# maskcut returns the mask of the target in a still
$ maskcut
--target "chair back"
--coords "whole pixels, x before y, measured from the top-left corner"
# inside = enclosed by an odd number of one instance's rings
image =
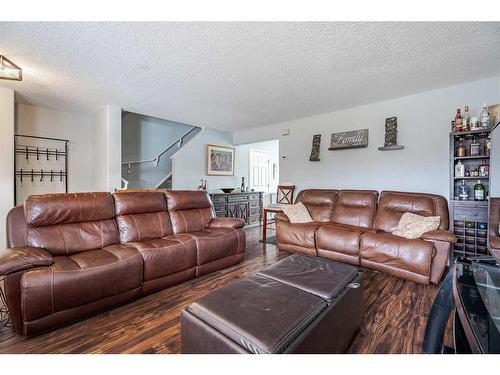
[[[294,195],[295,185],[278,185],[277,190],[277,196],[276,203],[281,204],[293,204],[293,199]]]

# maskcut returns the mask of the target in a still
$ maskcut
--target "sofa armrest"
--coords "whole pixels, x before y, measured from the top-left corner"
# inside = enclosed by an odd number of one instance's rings
[[[429,231],[422,234],[421,239],[431,241],[440,241],[452,243],[456,243],[457,242],[457,238],[452,232],[445,230],[435,230],[433,231]]]
[[[209,228],[224,228],[229,229],[242,228],[245,226],[245,222],[243,219],[237,218],[214,218],[210,221],[209,226]]]
[[[49,266],[53,264],[53,260],[52,255],[45,250],[40,248],[24,247],[17,247],[13,248],[10,248],[0,251],[0,276],[4,276],[11,273],[37,267]]]
[[[500,237],[496,236],[491,236],[490,239],[490,246],[493,250],[494,249],[500,250]]]
[[[277,220],[281,220],[286,222],[290,222],[290,221],[287,215],[282,212],[279,212],[275,214],[275,219]]]

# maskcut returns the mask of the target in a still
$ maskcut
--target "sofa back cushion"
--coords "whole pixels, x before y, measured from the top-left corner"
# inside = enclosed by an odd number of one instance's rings
[[[305,205],[314,221],[329,222],[331,219],[334,207],[337,200],[338,190],[324,189],[307,189],[299,192],[296,199],[295,203],[301,202]]]
[[[166,190],[165,195],[167,199],[167,207],[169,212],[174,233],[186,233],[200,231],[207,228],[211,220],[215,217],[212,203],[208,194],[203,191],[196,191]]]
[[[161,238],[173,234],[172,226],[169,214],[167,210],[166,199],[163,191],[143,191],[141,192],[119,192],[113,194],[115,205],[116,219],[119,231],[120,241],[123,243]]]
[[[84,251],[98,249],[119,242],[118,232],[114,218],[115,214],[112,194],[104,192],[82,193],[33,195],[28,197],[25,202],[24,207],[27,229],[27,236],[26,241],[28,246],[44,248],[53,255],[68,255]]]
[[[423,216],[440,216],[440,224],[438,229],[447,230],[449,225],[448,206],[446,199],[441,196],[431,194],[387,191],[383,191],[380,195],[380,198],[375,219],[374,228],[382,231],[391,233],[397,229],[400,219],[405,212],[408,212]]]
[[[340,190],[338,194],[337,200],[332,217],[332,222],[366,228],[372,228],[376,212],[378,196],[378,191],[348,190]]]

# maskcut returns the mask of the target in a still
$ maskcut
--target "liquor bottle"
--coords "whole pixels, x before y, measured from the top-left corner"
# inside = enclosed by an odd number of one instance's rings
[[[244,177],[242,177],[241,182],[241,192],[245,192],[245,186]]]
[[[462,179],[461,184],[459,187],[459,199],[462,200],[468,200],[469,196],[469,189],[467,185],[465,184],[465,180],[463,180]]]
[[[488,136],[485,143],[485,154],[486,156],[490,156],[491,154],[491,135],[488,135]]]
[[[460,138],[459,143],[459,144],[456,149],[456,156],[459,157],[465,157],[466,155],[466,150],[465,146],[463,142],[463,138]]]
[[[455,126],[458,132],[459,131],[463,131],[462,122],[462,118],[463,120],[461,113],[461,108],[457,109],[456,115],[454,120]]]
[[[479,179],[477,182],[474,186],[474,199],[478,201],[483,201],[485,198],[485,190],[484,186]]]
[[[476,136],[475,135],[470,145],[470,156],[478,156],[480,153],[480,144]]]
[[[487,104],[485,103],[483,103],[483,107],[480,116],[480,125],[482,129],[486,129],[489,128],[490,122],[490,117],[488,111]]]
[[[469,107],[467,106],[465,106],[464,110],[464,114],[462,120],[462,127],[464,130],[465,131],[469,131],[470,123],[470,118]]]
[[[455,167],[455,177],[464,177],[465,175],[465,167],[463,163],[459,160]]]

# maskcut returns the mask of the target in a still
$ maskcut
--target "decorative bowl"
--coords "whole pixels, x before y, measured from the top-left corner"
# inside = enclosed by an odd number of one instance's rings
[[[236,189],[234,188],[222,188],[219,190],[221,190],[225,193],[227,194],[232,192]]]

